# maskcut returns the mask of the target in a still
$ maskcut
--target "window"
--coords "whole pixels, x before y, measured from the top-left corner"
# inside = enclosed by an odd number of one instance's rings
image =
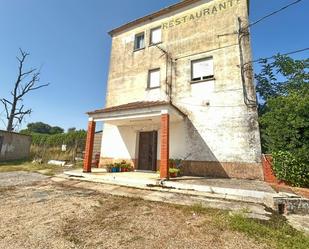
[[[201,59],[192,61],[191,64],[191,80],[194,81],[199,81],[204,80],[211,79],[214,77],[213,66],[213,58],[211,57],[209,58]]]
[[[153,88],[157,88],[160,87],[160,69],[153,69],[155,70],[150,70],[148,76],[148,87],[149,89]]]
[[[161,27],[156,27],[158,28],[151,29],[150,34],[150,45],[157,44],[161,42]]]
[[[134,50],[136,50],[143,49],[145,46],[145,37],[144,33],[142,33],[135,35]]]

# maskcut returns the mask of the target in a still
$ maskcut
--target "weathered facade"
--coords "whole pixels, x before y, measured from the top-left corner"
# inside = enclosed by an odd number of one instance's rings
[[[30,154],[31,138],[31,136],[21,134],[17,133],[4,131],[0,130],[0,161],[5,161],[16,160],[25,159],[29,158]]]
[[[190,175],[262,179],[261,154],[259,131],[257,119],[256,97],[252,77],[250,40],[248,26],[248,0],[187,0],[174,5],[110,31],[112,47],[105,109],[89,112],[90,122],[104,121],[104,130],[102,140],[101,165],[124,159],[132,162],[136,169],[151,170],[168,167],[168,158],[184,159],[184,174]],[[91,134],[87,141],[91,142]],[[91,143],[87,148],[91,150]]]

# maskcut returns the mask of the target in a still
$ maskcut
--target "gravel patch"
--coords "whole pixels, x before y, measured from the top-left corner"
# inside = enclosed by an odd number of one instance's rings
[[[15,186],[22,185],[32,184],[36,182],[45,180],[50,177],[38,173],[21,171],[14,171],[16,172],[12,172],[0,173],[0,187],[11,187]]]
[[[19,185],[12,188],[2,189],[0,201],[0,213],[5,215],[0,215],[0,248],[10,249],[23,248],[49,248],[53,249],[72,248],[104,248],[108,249],[131,248],[139,249],[172,248],[182,249],[189,248],[197,249],[208,248],[225,248],[260,249],[266,247],[243,234],[231,231],[222,225],[218,224],[211,214],[199,214],[187,208],[178,206],[136,199],[100,194],[96,191],[55,183],[48,179],[32,185]]]

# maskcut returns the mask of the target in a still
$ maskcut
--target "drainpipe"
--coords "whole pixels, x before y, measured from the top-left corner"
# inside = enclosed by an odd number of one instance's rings
[[[169,83],[168,78],[168,65],[170,60],[171,66],[171,82],[172,80],[172,66],[173,60],[167,51],[157,45],[156,46],[157,48],[163,52],[166,58],[166,71],[165,84],[167,89],[166,90],[166,95],[167,95],[169,99],[169,102],[171,105],[172,101],[172,82]]]

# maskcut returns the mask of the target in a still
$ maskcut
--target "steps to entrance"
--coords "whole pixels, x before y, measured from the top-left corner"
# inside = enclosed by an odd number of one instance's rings
[[[305,214],[309,214],[309,200],[302,198],[298,196],[284,193],[277,193],[265,183],[265,188],[258,188],[254,186],[255,182],[252,182],[252,186],[247,186],[239,185],[245,188],[237,188],[235,184],[231,187],[224,183],[224,180],[218,178],[219,185],[225,186],[223,187],[215,186],[208,184],[206,179],[200,178],[196,178],[192,181],[188,180],[185,178],[175,179],[171,181],[163,181],[159,179],[157,174],[152,173],[138,172],[112,173],[84,173],[75,170],[64,173],[68,177],[86,181],[109,184],[134,188],[170,193],[187,195],[204,198],[220,200],[235,201],[239,201],[245,203],[251,203],[262,204],[281,213]],[[223,184],[219,184],[221,180]]]

